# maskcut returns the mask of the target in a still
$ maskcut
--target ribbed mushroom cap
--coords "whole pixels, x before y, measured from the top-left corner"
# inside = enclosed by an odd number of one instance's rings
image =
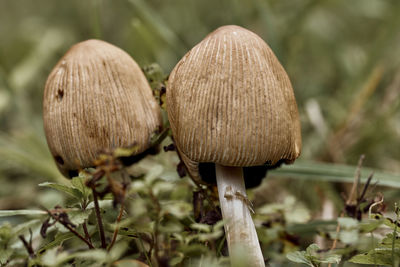
[[[152,91],[143,73],[135,61],[124,51],[106,42],[97,40],[89,40],[74,45],[56,65],[49,76],[45,86],[43,104],[43,114],[45,133],[50,150],[61,172],[66,176],[80,168],[91,167],[100,153],[120,147],[130,147],[134,145],[138,148],[138,153],[142,152],[148,148],[151,135],[159,130],[161,123],[160,109],[153,96]]]
[[[291,83],[285,71],[267,44],[256,34],[238,26],[223,26],[211,33],[183,57],[173,70],[168,81],[167,92],[167,110],[176,146],[191,176],[199,181],[199,163],[211,162],[226,166],[247,166],[274,165],[279,162],[292,163],[301,153],[301,135],[298,111]]]

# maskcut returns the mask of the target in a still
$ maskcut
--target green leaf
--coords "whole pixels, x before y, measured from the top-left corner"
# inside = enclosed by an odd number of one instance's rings
[[[39,225],[41,222],[40,220],[36,219],[32,220],[31,220],[24,223],[21,223],[13,227],[12,231],[14,235],[18,235],[22,233],[30,228],[32,228]]]
[[[167,233],[171,233],[180,232],[183,230],[183,226],[178,222],[180,221],[166,221],[166,222],[159,225],[159,228],[160,232]]]
[[[70,255],[70,258],[80,258],[91,259],[102,263],[107,261],[108,254],[107,251],[100,249],[93,249],[91,250],[90,250],[79,252],[74,253]]]
[[[399,261],[400,257],[400,241],[396,237],[394,240],[394,251],[392,251],[393,239],[393,233],[387,234],[375,248],[366,253],[357,255],[351,258],[349,261],[354,263],[365,264],[383,265],[388,266],[397,266],[397,262]],[[394,257],[395,265],[392,261],[392,253]]]
[[[340,241],[341,241],[345,244],[353,244],[357,242],[359,238],[358,230],[356,229],[352,229],[354,230],[346,230],[340,231],[339,236]]]
[[[353,229],[357,227],[358,225],[358,221],[356,219],[347,217],[341,217],[343,218],[338,218],[338,221],[339,225],[343,228],[349,229]]]
[[[137,260],[131,259],[123,259],[121,260],[120,260],[113,262],[112,267],[141,267],[145,266],[143,262]],[[172,259],[169,263],[172,265],[171,263]]]
[[[180,253],[178,253],[178,255],[172,258],[171,259],[169,262],[170,265],[173,266],[177,265],[182,262],[184,258],[184,254]]]
[[[220,230],[214,231],[210,233],[200,234],[197,235],[199,241],[203,242],[211,240],[215,240],[219,238],[223,235],[223,233],[222,229]]]
[[[287,226],[286,229],[288,232],[299,235],[314,234],[316,230],[322,228],[326,228],[330,226],[334,226],[338,223],[337,222],[336,220],[325,221],[327,220],[313,220],[315,221],[311,221],[306,224],[299,224],[299,223]]]
[[[71,179],[71,183],[73,187],[81,192],[84,198],[88,198],[89,197],[91,192],[89,188],[86,186],[85,182],[85,178],[83,177],[75,177]]]
[[[391,254],[390,250],[382,250],[376,249],[375,251],[373,250],[368,253],[356,255],[349,260],[349,262],[361,264],[380,265],[388,266],[392,266],[391,255]]]
[[[46,182],[39,184],[39,186],[52,188],[64,193],[66,193],[80,200],[82,199],[83,195],[78,189],[64,185],[56,183]]]
[[[13,255],[14,251],[11,249],[6,249],[0,248],[0,263],[1,265],[5,265],[10,257]]]
[[[0,244],[3,246],[0,246],[1,247],[6,247],[7,244],[12,237],[13,237],[12,228],[11,224],[9,224],[7,222],[0,226]]]
[[[316,244],[311,244],[307,247],[306,252],[307,254],[312,255],[315,253],[317,253],[318,250],[320,250],[319,246]]]
[[[65,233],[63,233],[57,234],[54,240],[46,244],[39,249],[38,252],[40,254],[56,246],[58,246],[63,242],[76,236],[73,233],[69,232]]]
[[[286,255],[287,259],[288,259],[291,261],[298,263],[302,263],[307,265],[310,266],[314,267],[314,264],[306,257],[306,253],[303,251],[294,251],[296,252],[291,252]]]
[[[137,154],[139,148],[140,147],[136,145],[129,148],[119,148],[115,149],[113,153],[115,157],[129,157],[135,154]]]
[[[107,200],[99,200],[99,207],[101,208],[105,208],[112,207],[113,201],[114,200],[110,200],[106,199]],[[92,203],[91,201],[87,207],[87,209],[94,209],[94,203],[92,200]]]
[[[333,254],[328,256],[323,260],[321,260],[321,263],[336,263],[336,264],[340,263],[341,259],[341,256],[339,255]]]
[[[43,266],[57,266],[63,262],[65,259],[65,261],[68,260],[68,253],[64,251],[59,253],[58,254],[58,249],[57,247],[53,247],[53,248],[46,250],[42,256],[41,258]]]
[[[393,233],[389,233],[383,238],[380,245],[378,246],[381,247],[388,248],[392,248],[393,243]],[[394,239],[394,245],[395,249],[400,249],[400,240],[398,236],[396,235]]]
[[[338,222],[341,227],[341,231],[339,233],[339,238],[343,243],[348,244],[352,244],[357,242],[359,237],[358,225],[358,221],[356,219],[347,217],[342,217],[344,218],[338,218]]]
[[[110,261],[115,261],[121,258],[125,252],[126,252],[129,247],[127,242],[120,242],[116,243],[109,253]]]
[[[167,214],[171,214],[178,218],[178,219],[182,219],[190,215],[190,213],[192,210],[192,205],[186,202],[180,201],[163,201],[161,204],[163,213]]]
[[[180,251],[186,255],[186,257],[199,257],[203,255],[206,255],[209,251],[206,247],[200,244],[193,244],[188,246],[186,245],[180,245],[178,249]]]
[[[384,219],[374,220],[368,219],[370,220],[365,220],[360,223],[359,224],[359,228],[360,232],[367,233],[369,233],[373,231],[378,228],[378,227],[384,223]]]
[[[120,228],[118,234],[119,235],[127,236],[133,238],[137,238],[139,237],[139,233],[135,230],[127,228]],[[113,230],[111,227],[110,230]]]
[[[288,259],[294,262],[306,264],[306,265],[314,267],[315,266],[319,266],[320,263],[339,263],[341,259],[341,255],[323,253],[319,252],[320,250],[319,246],[316,244],[312,244],[307,247],[306,251],[297,251],[288,253],[286,256]]]
[[[70,255],[67,251],[58,252],[56,246],[46,251],[42,257],[42,261],[44,265],[49,266],[57,266],[74,259],[78,258],[82,258],[86,260],[93,260],[97,262],[96,266],[100,265],[107,262],[107,251],[100,249],[95,249],[72,253]]]
[[[73,223],[77,225],[83,224],[84,221],[88,219],[89,216],[92,212],[92,210],[77,210],[75,211],[69,211],[68,214],[69,218],[71,221]]]
[[[210,225],[198,223],[194,223],[190,225],[191,228],[198,231],[202,232],[209,233],[211,232],[211,228],[212,228]]]

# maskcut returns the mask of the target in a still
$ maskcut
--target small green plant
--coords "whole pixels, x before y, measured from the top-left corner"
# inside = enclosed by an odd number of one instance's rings
[[[317,244],[310,244],[305,251],[298,251],[292,252],[287,254],[287,258],[291,261],[299,263],[302,263],[312,267],[316,267],[321,265],[323,263],[339,263],[341,259],[341,256],[337,254],[327,253],[321,253],[321,250]]]
[[[224,248],[223,223],[217,219],[211,220],[210,214],[206,214],[209,224],[196,221],[193,217],[193,208],[191,204],[193,185],[186,179],[181,179],[175,174],[166,179],[162,179],[164,168],[160,165],[153,165],[131,183],[120,177],[124,177],[123,170],[103,177],[96,176],[102,168],[80,173],[80,177],[75,177],[65,184],[51,183],[42,183],[40,186],[54,189],[68,196],[68,204],[63,207],[57,206],[52,209],[16,211],[1,211],[0,216],[12,216],[21,215],[37,217],[15,227],[7,223],[0,226],[0,264],[5,265],[22,264],[46,266],[61,266],[73,264],[77,266],[98,266],[102,264],[110,266],[121,260],[135,260],[151,266],[163,266],[167,264],[174,266],[184,266],[187,262],[202,261],[210,261],[215,266],[225,266],[228,260],[224,257],[214,258],[221,255]],[[99,208],[104,229],[99,228],[99,222],[96,218],[96,207],[92,191],[87,185],[92,183],[96,177],[96,190],[99,196]],[[105,237],[103,242],[101,235]]]
[[[347,261],[359,264],[366,264],[390,266],[398,266],[400,258],[400,243],[397,231],[399,223],[399,207],[395,204],[395,221],[381,214],[385,207],[383,200],[383,196],[379,193],[373,199],[367,197],[369,186],[373,177],[373,173],[369,175],[366,184],[360,190],[361,166],[365,156],[361,156],[354,178],[352,189],[345,203],[343,211],[337,221],[336,231],[325,234],[329,237],[333,237],[331,249],[320,249],[318,245],[314,244],[310,245],[305,251],[295,251],[287,254],[287,258],[291,261],[305,264],[309,266],[319,266],[324,263],[328,263],[330,267],[334,263],[338,264],[342,261]],[[380,237],[374,236],[374,232],[378,232]],[[338,243],[342,244],[338,249]]]
[[[399,266],[400,260],[400,238],[398,234],[399,220],[399,208],[396,203],[395,209],[395,213],[396,217],[394,221],[391,218],[385,217],[380,214],[371,214],[370,216],[372,221],[375,221],[375,225],[383,225],[387,227],[386,234],[380,240],[376,240],[373,233],[378,227],[373,227],[370,229],[371,241],[374,244],[372,248],[366,252],[356,255],[349,260],[351,262],[361,264],[370,264],[388,266]]]

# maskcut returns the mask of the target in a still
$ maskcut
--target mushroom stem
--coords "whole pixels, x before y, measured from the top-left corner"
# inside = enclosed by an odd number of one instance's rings
[[[217,164],[215,164],[217,182],[220,204],[222,212],[222,216],[225,221],[225,230],[232,266],[236,266],[237,260],[243,261],[246,257],[246,266],[265,266],[263,254],[262,254],[256,231],[250,212],[250,203],[247,198],[243,175],[243,171],[241,167],[228,167]]]

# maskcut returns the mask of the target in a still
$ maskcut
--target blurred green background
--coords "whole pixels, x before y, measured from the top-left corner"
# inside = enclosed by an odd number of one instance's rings
[[[245,1],[235,0],[108,0],[35,0],[0,0],[0,209],[15,209],[33,206],[52,196],[37,194],[37,184],[44,181],[63,181],[50,157],[42,129],[41,102],[46,77],[59,59],[74,43],[92,38],[102,39],[124,49],[143,67],[156,61],[167,75],[181,57],[210,32],[222,25],[237,24],[254,31],[268,43],[279,59],[291,78],[301,115],[303,140],[303,152],[300,161],[318,161],[356,165],[360,154],[366,154],[365,166],[400,173],[400,67],[400,1],[396,0],[249,0]],[[303,189],[307,190],[306,182],[298,182],[303,184]]]

